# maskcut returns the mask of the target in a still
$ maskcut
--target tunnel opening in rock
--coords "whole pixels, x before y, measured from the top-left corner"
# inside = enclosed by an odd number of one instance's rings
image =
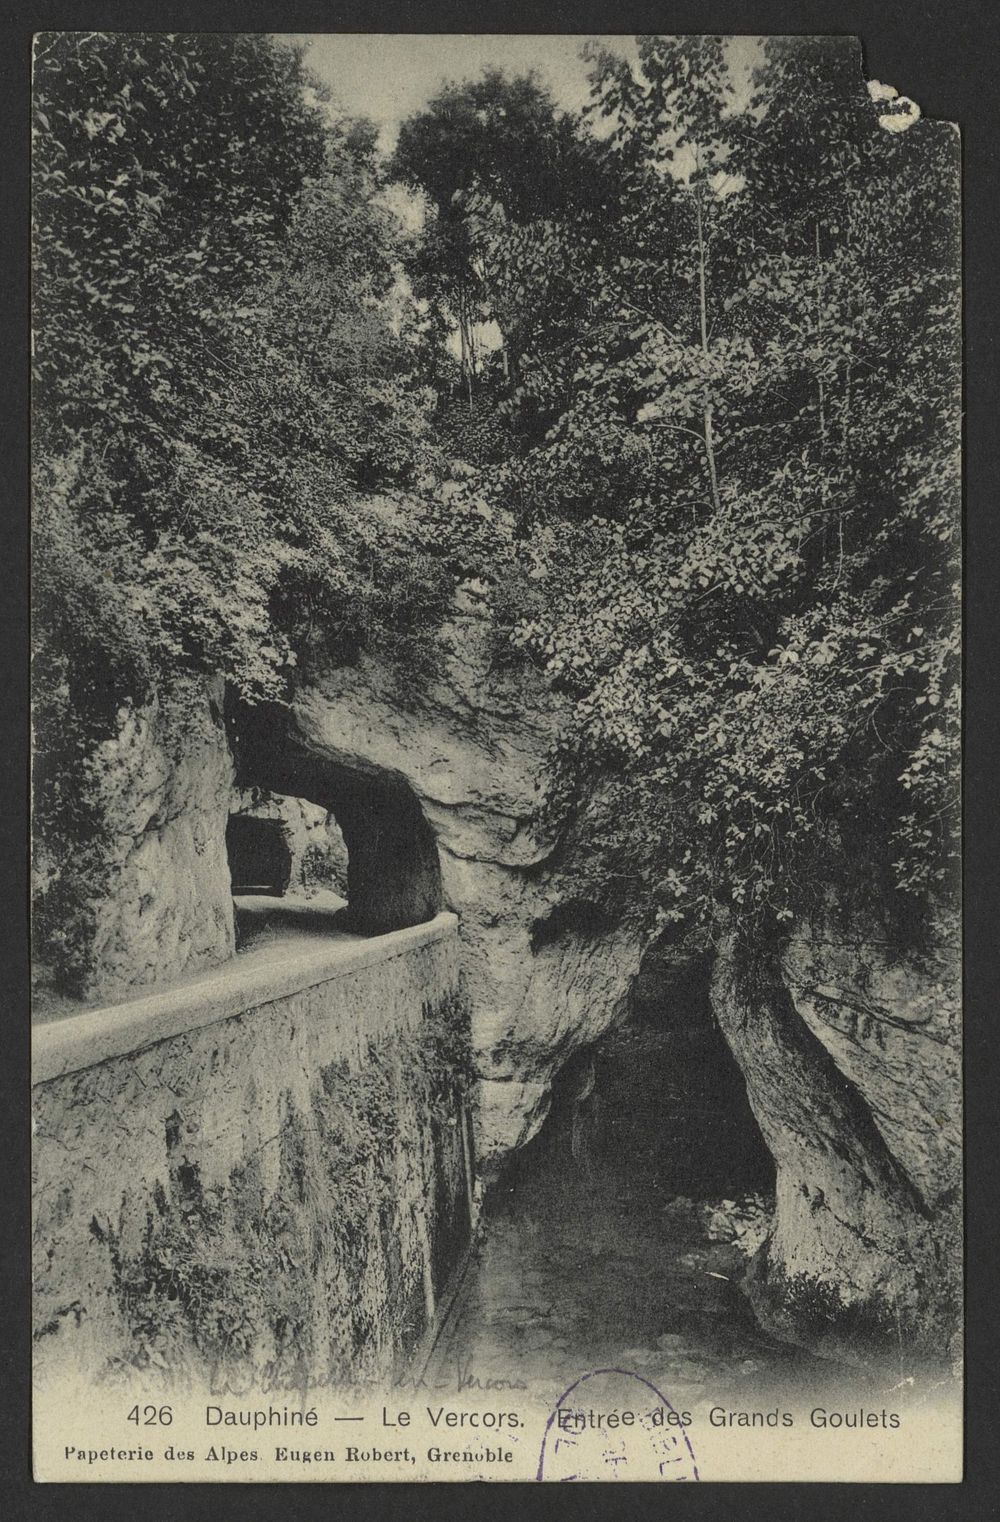
[[[697,1202],[753,1196],[765,1199],[774,1192],[774,1164],[749,1105],[744,1079],[715,1020],[709,998],[709,965],[701,960],[676,968],[652,955],[646,958],[633,989],[627,1020],[591,1046],[572,1054],[555,1075],[548,1117],[537,1136],[508,1160],[489,1197],[489,1210],[510,1210],[512,1202],[543,1193],[551,1182],[565,1195],[604,1189],[644,1210],[680,1198]]]
[[[237,951],[244,951],[266,932],[287,931],[321,933],[343,927],[347,918],[348,850],[332,812],[297,796],[275,794],[257,786],[237,792],[227,826],[226,843],[232,886]]]
[[[278,704],[247,705],[232,697],[227,703],[227,729],[236,768],[236,782],[244,797],[267,800],[266,813],[280,815],[286,839],[312,834],[312,839],[292,850],[290,880],[341,895],[338,917],[340,927],[365,935],[383,934],[433,919],[442,908],[441,876],[436,839],[413,790],[402,776],[366,762],[364,757],[321,752],[308,747],[297,732],[290,710]],[[263,830],[260,820],[252,827],[235,827],[245,856],[240,858],[241,873],[280,856],[275,830]]]
[[[287,829],[281,819],[244,814],[231,814],[227,825],[226,844],[234,896],[247,895],[264,895],[283,896],[289,886],[293,862],[291,846]]]
[[[748,1103],[743,1078],[715,1021],[709,998],[709,961],[678,966],[656,951],[646,957],[625,1019],[593,1045],[568,1055],[554,1079],[549,1116],[536,1136],[507,1160],[485,1200],[478,1257],[442,1351],[441,1362],[474,1366],[483,1378],[499,1373],[567,1381],[592,1366],[634,1369],[682,1395],[721,1380],[754,1386],[771,1377],[818,1378],[814,1359],[769,1337],[758,1324],[742,1285],[748,1263],[770,1229],[775,1169]]]

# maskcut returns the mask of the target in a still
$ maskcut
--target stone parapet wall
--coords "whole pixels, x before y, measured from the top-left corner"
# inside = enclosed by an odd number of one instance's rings
[[[467,1109],[467,1015],[461,990],[456,917],[444,913],[427,924],[369,940],[341,934],[291,947],[264,947],[180,988],[38,1027],[34,1043],[34,1309],[37,1376],[78,1371],[103,1379],[199,1380],[216,1390],[288,1390],[384,1378],[399,1369],[433,1313],[436,1300],[471,1231],[471,1137]]]

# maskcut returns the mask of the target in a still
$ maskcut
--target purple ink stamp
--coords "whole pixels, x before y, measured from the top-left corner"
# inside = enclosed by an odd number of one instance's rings
[[[638,1374],[610,1367],[585,1374],[564,1392],[548,1418],[540,1450],[537,1481],[697,1481],[700,1477],[687,1430],[691,1421],[690,1412],[676,1410],[655,1386]]]

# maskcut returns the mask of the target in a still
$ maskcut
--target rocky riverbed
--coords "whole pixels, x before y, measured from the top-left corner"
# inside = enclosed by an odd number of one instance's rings
[[[738,1071],[709,1021],[699,1019],[681,1029],[634,1017],[593,1049],[593,1089],[581,1103],[576,1074],[556,1086],[551,1115],[541,1133],[512,1160],[487,1200],[482,1237],[428,1370],[429,1383],[440,1388],[562,1390],[586,1371],[611,1366],[638,1372],[681,1405],[805,1383],[812,1393],[843,1372],[769,1337],[758,1327],[739,1285],[749,1257],[766,1235],[772,1205],[773,1168],[751,1115]]]

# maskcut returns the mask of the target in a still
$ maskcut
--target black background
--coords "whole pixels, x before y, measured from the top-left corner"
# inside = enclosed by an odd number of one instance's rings
[[[816,1522],[847,1515],[869,1522],[952,1518],[975,1522],[1000,1514],[1000,1349],[996,1343],[1000,1294],[996,1182],[1000,1166],[998,943],[1000,938],[997,666],[1000,662],[1000,597],[997,330],[1000,311],[996,279],[1000,255],[998,68],[1000,33],[996,0],[882,0],[878,3],[760,0],[641,4],[554,0],[501,4],[387,0],[337,4],[207,0],[92,4],[53,3],[5,7],[0,69],[5,188],[0,215],[0,247],[5,267],[4,363],[0,377],[0,451],[5,489],[0,508],[0,652],[5,682],[0,708],[0,921],[6,942],[0,983],[3,1152],[0,1156],[0,1277],[4,1330],[0,1361],[0,1506],[10,1518],[162,1519],[166,1522],[327,1519],[349,1522],[513,1518],[754,1518]],[[889,81],[920,105],[923,115],[957,121],[962,127],[965,185],[966,495],[965,869],[966,873],[966,1164],[968,1188],[968,1264],[966,1480],[959,1486],[774,1484],[689,1486],[373,1485],[312,1484],[35,1485],[30,1474],[27,901],[28,343],[28,132],[31,35],[38,30],[92,30],[438,32],[855,34],[862,38],[867,77]]]

